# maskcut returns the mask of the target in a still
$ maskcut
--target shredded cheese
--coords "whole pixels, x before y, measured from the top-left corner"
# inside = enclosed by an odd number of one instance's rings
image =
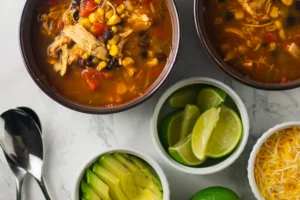
[[[300,200],[300,127],[295,127],[283,130],[276,133],[269,138],[267,140],[262,146],[259,151],[256,158],[254,171],[255,175],[255,179],[259,190],[262,196],[267,200]]]

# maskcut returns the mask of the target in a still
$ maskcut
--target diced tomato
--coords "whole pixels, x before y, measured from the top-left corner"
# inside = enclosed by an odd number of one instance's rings
[[[161,27],[159,28],[154,29],[153,34],[155,36],[162,37],[166,36],[166,32],[164,28]]]
[[[63,21],[59,21],[58,23],[58,27],[60,30],[64,29],[65,24],[64,23]]]
[[[267,34],[266,32],[263,38],[263,41],[267,43],[277,42],[278,40],[277,36],[275,34],[268,32]]]
[[[81,6],[80,9],[80,16],[83,17],[87,17],[92,13],[97,10],[98,6],[98,4],[93,0],[87,0],[83,1]]]
[[[101,36],[102,34],[103,36],[104,31],[110,27],[106,25],[106,24],[98,22],[97,22],[93,24],[93,34],[97,37]]]
[[[95,69],[86,69],[82,72],[82,76],[83,78],[86,82],[88,86],[91,90],[96,90],[100,85],[100,81],[104,78],[101,72],[100,72]]]

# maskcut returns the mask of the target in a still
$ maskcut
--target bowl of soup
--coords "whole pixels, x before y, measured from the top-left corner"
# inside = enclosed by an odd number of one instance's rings
[[[300,26],[300,5],[299,1],[294,1],[280,0],[276,1],[266,0],[251,0],[247,1],[243,0],[214,0],[210,1],[202,0],[195,0],[194,7],[194,12],[195,22],[200,40],[204,48],[217,65],[226,72],[241,82],[256,88],[271,90],[278,90],[294,88],[300,86],[300,74],[299,67],[300,53],[300,36],[299,32]]]
[[[151,1],[145,0],[138,1],[124,0],[112,0],[108,1],[100,0],[28,0],[25,5],[20,23],[20,44],[24,62],[30,75],[38,86],[50,97],[59,103],[74,110],[87,113],[100,114],[113,113],[129,109],[141,103],[151,96],[164,82],[171,72],[177,56],[180,38],[180,26],[175,3],[171,0],[155,0]]]

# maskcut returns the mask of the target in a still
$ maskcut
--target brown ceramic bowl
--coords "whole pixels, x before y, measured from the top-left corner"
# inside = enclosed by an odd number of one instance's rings
[[[173,33],[172,43],[172,47],[170,55],[167,63],[164,69],[159,77],[147,90],[143,95],[137,98],[123,104],[113,107],[109,108],[103,107],[91,107],[79,104],[68,99],[62,96],[58,93],[55,90],[49,83],[40,67],[38,66],[32,50],[33,47],[31,41],[32,39],[31,28],[33,20],[35,20],[35,10],[40,0],[27,0],[25,4],[21,18],[19,34],[20,34],[20,45],[21,51],[25,65],[31,77],[44,93],[57,102],[64,106],[77,111],[85,113],[98,114],[104,114],[115,113],[127,110],[140,104],[146,100],[158,90],[166,80],[170,74],[172,70],[177,57],[180,41],[180,24],[176,6],[173,0],[165,0],[167,4],[172,21]]]
[[[300,86],[300,80],[293,81],[285,83],[266,83],[255,80],[245,76],[234,69],[221,58],[213,46],[208,36],[205,25],[204,14],[205,10],[205,6],[204,2],[210,0],[194,0],[194,18],[198,36],[202,45],[207,53],[220,68],[227,73],[237,80],[249,86],[260,89],[269,90],[283,90],[292,89]]]

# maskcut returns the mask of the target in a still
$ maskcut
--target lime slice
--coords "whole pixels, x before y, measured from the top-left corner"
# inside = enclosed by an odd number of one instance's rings
[[[195,166],[199,165],[205,161],[205,159],[201,160],[197,159],[194,155],[192,151],[191,144],[191,135],[189,135],[189,136],[182,140],[177,143],[174,147],[170,147],[169,149],[169,153],[173,159],[180,163],[184,165],[191,166]]]
[[[201,90],[197,97],[197,102],[196,104],[199,108],[201,112],[204,112],[209,109],[213,107],[217,107],[224,101],[226,97],[226,93],[223,91],[219,89],[215,88],[207,88],[202,90]]]
[[[159,136],[162,143],[165,149],[168,149],[168,147],[173,146],[180,140],[180,133],[183,115],[183,112],[181,111],[179,112],[177,112],[169,114],[167,117],[163,119],[161,125],[160,123],[159,132]]]
[[[182,124],[181,128],[180,139],[183,139],[192,133],[193,128],[196,122],[200,115],[200,112],[198,107],[194,105],[188,104],[185,107],[184,111]]]
[[[209,141],[207,145],[206,151],[206,155],[213,158],[219,158],[227,155],[233,151],[238,144],[242,135],[242,124],[240,119],[236,112],[235,112],[231,109],[223,105],[221,108],[219,119]]]
[[[219,118],[220,108],[211,108],[202,114],[197,121],[193,129],[192,136],[192,150],[194,154],[198,159],[203,160],[205,157],[205,150],[214,128]]]
[[[191,197],[190,200],[240,200],[240,199],[236,193],[235,194],[232,190],[222,187],[210,187],[200,191]]]
[[[171,95],[171,96],[169,99],[169,104],[171,107],[178,108],[183,108],[188,104],[194,104],[196,103],[197,93],[198,93],[196,89],[194,88],[185,88],[187,89],[180,90]]]

